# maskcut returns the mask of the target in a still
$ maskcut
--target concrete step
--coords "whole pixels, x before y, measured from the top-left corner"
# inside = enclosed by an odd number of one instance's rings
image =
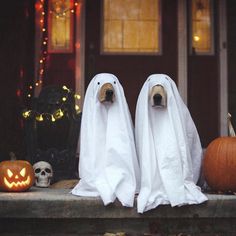
[[[118,201],[105,207],[100,198],[89,198],[73,196],[68,189],[60,189],[40,188],[32,187],[29,192],[15,193],[0,193],[0,235],[46,235],[98,235],[103,235],[107,232],[115,233],[118,232],[126,232],[126,235],[163,235],[184,233],[194,235],[200,234],[201,235],[213,235],[217,234],[236,236],[236,195],[206,194],[209,200],[203,204],[197,205],[188,205],[180,207],[172,207],[168,205],[160,206],[155,209],[142,214],[137,214],[136,203],[134,208],[124,208]]]

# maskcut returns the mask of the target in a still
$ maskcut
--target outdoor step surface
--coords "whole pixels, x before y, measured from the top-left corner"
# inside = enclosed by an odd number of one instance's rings
[[[203,204],[197,205],[189,205],[172,208],[170,205],[160,206],[155,209],[142,214],[137,213],[136,203],[134,208],[124,208],[118,201],[105,207],[100,198],[89,198],[73,196],[68,189],[58,189],[40,188],[32,187],[29,192],[15,193],[0,193],[0,235],[36,235],[77,235],[102,235],[108,232],[126,232],[126,236],[143,235],[175,235],[185,233],[191,235],[216,236],[236,236],[236,195],[206,194],[209,200]]]

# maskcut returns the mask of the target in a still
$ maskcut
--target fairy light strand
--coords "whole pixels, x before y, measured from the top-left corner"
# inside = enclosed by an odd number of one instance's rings
[[[39,17],[39,22],[37,22],[40,28],[40,32],[42,36],[41,39],[40,52],[38,64],[37,77],[35,80],[34,84],[29,85],[27,97],[29,98],[33,97],[33,89],[39,86],[43,83],[44,75],[45,77],[47,59],[48,53],[47,49],[48,39],[48,31],[46,19],[47,15],[45,8],[46,3],[45,5],[46,0],[39,0],[35,5],[35,9],[38,13]],[[64,11],[63,10],[63,14],[59,14],[58,16],[61,17],[65,17],[65,13],[69,10],[71,14],[74,14],[78,5],[78,1],[73,1],[73,2],[72,6]],[[50,13],[52,13],[51,10]]]
[[[64,109],[63,110],[64,104],[67,100],[69,94],[72,93],[72,90],[68,89],[65,85],[62,88],[63,90],[67,92],[67,94],[66,95],[62,97],[62,104],[60,108],[51,113],[45,112],[41,113],[36,111],[30,110],[25,110],[22,112],[22,116],[24,119],[28,119],[33,118],[37,121],[39,122],[48,121],[55,122],[65,116],[65,114],[67,111],[68,110]],[[82,111],[80,111],[80,107],[77,105],[76,104],[74,108],[77,115],[78,114]],[[80,99],[80,95],[76,94],[74,94],[74,98],[79,100]]]

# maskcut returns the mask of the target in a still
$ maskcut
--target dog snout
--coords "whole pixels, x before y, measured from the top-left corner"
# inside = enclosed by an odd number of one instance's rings
[[[113,103],[114,101],[115,94],[113,86],[111,83],[107,83],[103,84],[100,90],[99,95],[99,101],[103,103],[103,102],[107,103],[105,102]]]
[[[109,89],[106,91],[106,96],[110,98],[111,97],[113,96],[113,90]]]
[[[159,94],[155,94],[153,97],[153,102],[155,106],[160,106],[162,102],[162,96]]]
[[[162,108],[166,107],[167,103],[167,95],[165,90],[163,86],[158,84],[156,85],[155,85],[151,88],[150,93],[150,100],[152,107],[157,108]]]

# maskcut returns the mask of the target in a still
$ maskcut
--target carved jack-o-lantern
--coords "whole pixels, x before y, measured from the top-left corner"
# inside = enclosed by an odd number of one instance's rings
[[[18,192],[27,190],[28,189],[34,184],[34,179],[35,179],[34,175],[34,171],[32,166],[29,162],[21,160],[13,160],[9,161],[2,161],[0,164],[0,189],[6,191]]]

